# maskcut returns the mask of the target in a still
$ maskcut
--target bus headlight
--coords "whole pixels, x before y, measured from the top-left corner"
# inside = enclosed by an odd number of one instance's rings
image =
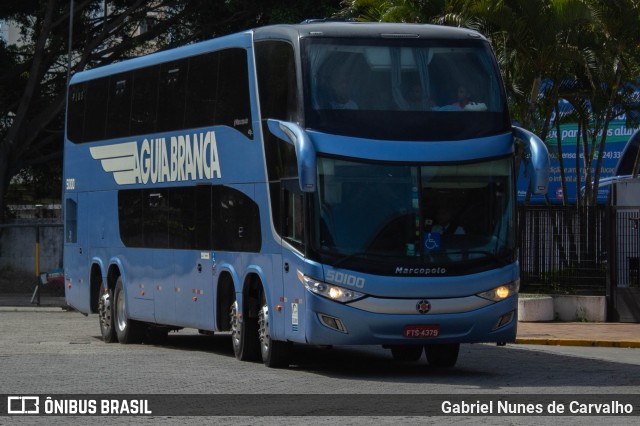
[[[493,289],[477,294],[479,297],[497,302],[505,299],[513,295],[518,293],[519,289],[519,280],[506,284],[501,285]]]
[[[309,277],[298,271],[297,275],[299,279],[303,284],[307,290],[313,293],[338,302],[345,303],[350,302],[365,297],[365,294],[352,290],[319,281]]]

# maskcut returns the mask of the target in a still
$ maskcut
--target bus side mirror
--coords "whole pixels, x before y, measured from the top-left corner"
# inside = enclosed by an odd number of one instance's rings
[[[297,161],[300,189],[304,192],[315,192],[317,175],[316,164],[316,152],[314,147],[306,132],[298,125],[294,123],[271,119],[267,121],[270,132],[277,137],[293,145],[295,149]]]
[[[512,125],[512,132],[514,137],[524,141],[525,155],[529,160],[526,165],[526,175],[530,177],[530,184],[532,189],[532,193],[536,195],[543,195],[547,193],[548,189],[550,162],[549,153],[547,148],[543,142],[536,135],[529,131]]]

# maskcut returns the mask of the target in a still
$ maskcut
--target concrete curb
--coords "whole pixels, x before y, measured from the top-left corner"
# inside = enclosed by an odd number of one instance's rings
[[[59,306],[17,306],[19,307],[13,306],[0,306],[0,312],[60,312],[70,310]]]
[[[539,345],[562,346],[600,347],[627,348],[640,348],[640,341],[618,340],[600,340],[578,339],[556,338],[516,338],[515,344]]]

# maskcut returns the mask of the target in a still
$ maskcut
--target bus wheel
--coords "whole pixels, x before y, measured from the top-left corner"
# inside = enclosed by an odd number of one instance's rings
[[[457,361],[459,352],[460,344],[456,343],[451,344],[435,344],[425,345],[425,350],[427,358],[429,364],[436,367],[453,367]]]
[[[415,361],[419,360],[422,355],[423,349],[423,345],[392,345],[390,348],[394,360],[401,361]]]
[[[263,294],[262,301],[262,306],[258,315],[258,331],[260,342],[260,348],[262,359],[265,365],[271,368],[281,368],[289,366],[291,349],[291,344],[288,342],[272,340],[270,333],[269,309]]]
[[[119,342],[125,344],[138,343],[142,340],[144,328],[142,324],[127,317],[126,310],[126,301],[121,278],[118,276],[115,292],[115,329],[117,336]]]
[[[234,354],[237,359],[243,361],[254,361],[258,360],[259,354],[257,331],[257,322],[248,318],[241,320],[238,316],[239,309],[237,301],[234,301],[230,308],[230,324],[232,343]]]
[[[106,291],[101,286],[101,294],[98,303],[98,313],[101,335],[104,342],[109,343],[117,342],[117,336],[115,331],[113,309],[112,303],[113,295],[111,288]]]

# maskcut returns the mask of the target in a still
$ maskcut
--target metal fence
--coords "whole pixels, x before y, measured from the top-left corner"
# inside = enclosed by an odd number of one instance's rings
[[[607,223],[606,206],[599,205],[586,208],[578,208],[574,206],[518,206],[519,254],[521,273],[521,292],[543,293],[603,295],[606,293],[607,257]]]
[[[521,292],[542,293],[602,295],[606,294],[607,254],[607,206],[602,205],[579,209],[574,206],[529,206],[519,205],[518,210],[519,259],[521,274]],[[640,280],[640,243],[638,227],[640,213],[639,209],[619,208],[613,214],[618,225],[611,230],[618,235],[615,249],[617,256],[611,258],[616,273],[613,279],[625,287],[637,287]],[[9,234],[7,229],[0,240],[0,266],[5,255],[19,255],[22,260],[30,257],[25,254],[20,255],[18,248],[23,246],[9,240]],[[33,237],[19,238],[28,254],[33,257]],[[62,247],[62,243],[48,244],[44,241],[46,247]],[[16,226],[30,226],[36,229],[36,224]],[[29,265],[34,265],[33,261],[27,260]],[[13,228],[17,225],[5,225]],[[34,232],[25,228],[25,231]]]
[[[612,214],[615,220],[612,230],[615,234],[612,239],[612,244],[615,248],[615,256],[611,256],[612,267],[612,281],[616,283],[617,287],[626,288],[640,288],[640,208],[636,207],[612,207]]]

